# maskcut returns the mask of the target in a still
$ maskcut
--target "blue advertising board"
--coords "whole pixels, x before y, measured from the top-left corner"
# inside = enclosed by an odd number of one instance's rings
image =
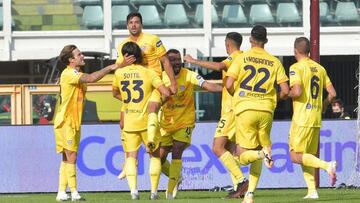
[[[0,158],[0,181],[0,193],[45,192],[56,192],[58,183],[58,172],[61,155],[55,153],[55,143],[53,131],[53,126],[0,126],[0,133]],[[120,131],[117,124],[102,124],[100,125],[82,125],[82,137],[78,156],[77,169],[78,187],[80,191],[128,191],[128,186],[126,180],[120,180],[116,178],[121,170],[121,166],[124,161],[124,153],[120,141]],[[183,176],[182,189],[208,189],[217,186],[231,185],[231,179],[226,169],[211,151],[213,136],[217,123],[197,123],[192,136],[192,145],[184,152],[182,176]],[[320,134],[320,155],[323,160],[338,160],[338,183],[346,182],[353,169],[356,144],[356,121],[324,121]],[[271,134],[271,138],[273,142],[273,157],[275,164],[271,171],[264,166],[262,172],[258,188],[282,188],[305,187],[301,167],[291,162],[288,150],[288,133],[290,125],[289,121],[274,122]],[[150,182],[148,171],[149,158],[142,146],[139,153],[138,170],[138,190],[149,190]],[[329,187],[328,174],[322,170],[320,176],[320,187]],[[165,189],[167,184],[167,177],[162,175],[160,181],[160,189]],[[249,167],[245,165],[242,169],[245,175],[248,176]]]

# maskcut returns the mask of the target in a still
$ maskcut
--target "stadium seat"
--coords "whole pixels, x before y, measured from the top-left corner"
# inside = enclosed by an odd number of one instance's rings
[[[247,19],[241,6],[239,5],[233,4],[235,5],[225,5],[223,8],[222,22],[226,24],[245,24],[247,23]]]
[[[112,5],[129,5],[129,0],[110,0],[112,1]]]
[[[129,13],[130,13],[130,9],[128,5],[115,5],[113,6],[112,7],[112,24],[113,28],[125,28],[126,26],[126,18]]]
[[[196,8],[194,20],[196,24],[201,25],[203,24],[203,4],[198,4]],[[212,24],[217,24],[219,21],[219,19],[215,8],[213,4],[211,7],[212,7],[211,14],[212,15],[211,18]]]
[[[181,4],[170,4],[166,5],[164,16],[164,21],[166,25],[171,26],[184,26],[189,25],[189,20],[186,14],[184,6]]]
[[[295,3],[279,3],[277,8],[276,19],[277,23],[281,24],[284,23],[297,23],[301,22],[301,18],[297,9]]]
[[[76,0],[75,2],[79,3],[80,6],[84,8],[85,6],[94,5],[102,5],[102,1],[100,0]]]
[[[155,5],[141,5],[139,8],[139,13],[141,13],[144,27],[159,27],[163,26],[163,24],[158,11]]]
[[[335,12],[335,20],[338,22],[348,22],[359,21],[359,15],[356,7],[354,2],[340,2],[340,0],[337,4]]]
[[[136,9],[138,9],[140,6],[145,5],[152,5],[161,6],[161,2],[160,4],[159,0],[129,0],[130,4],[131,5]]]
[[[329,7],[327,3],[328,2],[320,2],[319,7],[319,12],[320,10],[319,14],[320,22],[323,23],[330,22],[332,21],[332,17],[330,13]]]
[[[102,29],[103,25],[104,18],[103,17],[103,11],[101,6],[85,6],[82,18],[82,22],[84,26],[88,29]]]
[[[250,9],[249,19],[249,23],[251,24],[264,23],[274,23],[274,19],[271,13],[271,11],[268,5],[266,4],[253,4]]]
[[[4,7],[0,6],[0,27],[1,31],[3,27],[3,8]]]

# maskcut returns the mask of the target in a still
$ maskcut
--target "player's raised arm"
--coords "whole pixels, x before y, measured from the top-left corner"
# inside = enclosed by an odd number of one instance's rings
[[[190,55],[189,56],[188,54],[184,56],[184,61],[189,63],[193,64],[210,69],[212,70],[219,71],[226,69],[226,65],[222,62],[214,62],[201,60],[195,59]]]
[[[165,55],[164,55],[160,57],[160,60],[163,65],[165,71],[169,78],[171,83],[170,88],[171,93],[174,94],[177,92],[177,85],[174,72],[170,62],[169,61],[168,57]]]
[[[94,72],[90,74],[85,74],[87,73],[82,74],[82,75],[79,80],[80,83],[91,83],[96,82],[112,71],[116,70],[118,67],[118,65],[116,64],[112,64],[98,71]]]

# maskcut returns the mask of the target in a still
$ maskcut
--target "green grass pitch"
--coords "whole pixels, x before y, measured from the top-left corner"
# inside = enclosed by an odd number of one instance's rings
[[[306,192],[306,189],[279,189],[263,190],[261,189],[256,192],[254,201],[258,203],[279,203],[284,202],[284,203],[307,202],[322,202],[331,203],[335,202],[342,203],[360,203],[360,190],[347,190],[343,189],[339,190],[324,188],[318,190],[320,198],[317,200],[304,200],[302,199]],[[238,199],[234,200],[224,200],[223,198],[228,193],[224,192],[191,191],[180,191],[176,200],[169,201],[165,200],[165,196],[164,192],[160,192],[160,200],[154,201],[157,203],[165,202],[188,203],[207,203],[230,202],[242,202]],[[107,203],[130,202],[135,202],[139,203],[146,202],[155,202],[148,200],[150,194],[147,192],[140,192],[140,200],[136,201],[130,200],[130,195],[126,192],[93,192],[89,193],[81,193],[86,200],[87,203]],[[48,203],[55,202],[56,193],[46,193],[44,194],[0,194],[0,203]]]

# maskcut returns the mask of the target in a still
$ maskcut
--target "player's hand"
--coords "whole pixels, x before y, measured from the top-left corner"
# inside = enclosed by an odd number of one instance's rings
[[[119,63],[119,68],[120,68],[133,64],[136,60],[136,58],[132,55],[128,55],[127,53],[123,56],[124,58],[124,59],[122,63],[120,65]]]
[[[153,142],[148,142],[147,147],[147,152],[150,153],[154,152],[154,151],[156,147],[155,143]]]
[[[177,92],[177,85],[178,84],[175,83],[171,84],[169,88],[172,95],[176,94]]]
[[[195,60],[191,55],[187,54],[184,56],[184,61],[189,63],[193,63],[194,59]]]

